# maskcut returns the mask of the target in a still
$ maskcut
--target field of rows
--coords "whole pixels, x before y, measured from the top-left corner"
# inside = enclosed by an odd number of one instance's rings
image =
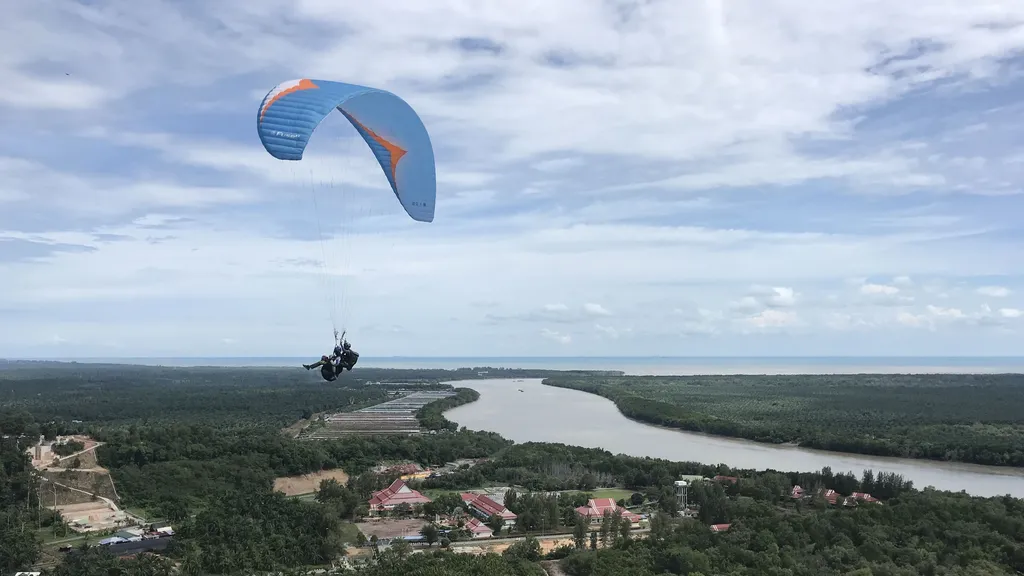
[[[323,426],[313,428],[303,437],[311,439],[326,439],[343,437],[355,434],[363,435],[384,434],[419,434],[421,430],[419,421],[415,415],[418,410],[431,402],[454,395],[451,391],[424,390],[404,394],[390,401],[353,412],[340,413],[327,416]]]

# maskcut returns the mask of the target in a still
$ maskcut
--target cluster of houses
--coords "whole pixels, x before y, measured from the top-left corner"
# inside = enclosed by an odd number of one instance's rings
[[[881,501],[867,493],[859,492],[852,492],[849,496],[843,497],[834,490],[824,488],[817,491],[817,495],[821,497],[831,505],[840,505],[848,507],[852,507],[856,506],[860,503],[874,503],[881,504]],[[790,497],[794,500],[802,500],[812,498],[814,494],[808,494],[806,490],[798,485],[794,485],[791,490]],[[711,479],[715,482],[735,484],[739,481],[738,477],[718,475]]]
[[[108,545],[131,542],[140,542],[144,540],[149,540],[170,537],[175,533],[169,523],[156,523],[144,528],[138,527],[131,527],[120,530],[111,536],[98,542],[101,545]]]
[[[680,514],[685,517],[694,518],[699,514],[696,509],[688,505],[687,500],[688,488],[692,483],[709,481],[722,484],[735,484],[739,483],[739,478],[734,476],[717,475],[710,479],[697,475],[685,475],[675,482],[677,501]],[[847,507],[854,507],[862,503],[872,503],[881,504],[881,501],[867,493],[855,492],[848,496],[842,496],[834,490],[822,488],[815,493],[831,506],[840,505]],[[790,497],[796,501],[813,498],[814,494],[808,494],[806,490],[797,484],[791,488]],[[714,524],[709,527],[712,532],[724,532],[729,530],[732,524]]]
[[[853,492],[848,496],[844,497],[838,494],[835,490],[829,489],[818,490],[818,494],[831,505],[840,505],[848,507],[856,507],[860,502],[867,503],[876,503],[881,504],[881,501],[867,493],[857,492]],[[813,497],[797,484],[792,489],[791,494],[791,498],[795,500],[801,500]]]
[[[465,529],[475,538],[487,538],[493,536],[493,529],[485,523],[493,516],[501,517],[503,528],[510,529],[516,525],[517,515],[487,495],[466,492],[460,494],[464,506],[474,517],[465,524]],[[375,515],[392,511],[402,504],[421,505],[431,501],[428,497],[409,487],[403,479],[399,478],[386,488],[373,493],[369,502],[370,514]],[[577,515],[586,519],[591,524],[601,524],[606,513],[613,514],[619,510],[623,519],[628,521],[634,528],[639,526],[642,516],[619,506],[612,498],[589,499],[586,506],[576,508]]]
[[[465,524],[465,529],[475,538],[487,538],[493,536],[493,529],[485,523],[493,516],[501,517],[504,528],[514,528],[517,519],[516,515],[503,505],[486,495],[466,492],[460,495],[465,508],[474,517]],[[404,479],[398,478],[387,488],[373,493],[369,505],[371,516],[395,510],[401,504],[412,506],[425,504],[431,501],[428,497],[409,487]],[[590,525],[600,524],[608,514],[618,513],[635,528],[639,526],[643,516],[620,506],[611,498],[595,498],[588,501],[587,505],[576,508],[577,515],[587,520]],[[860,503],[881,503],[868,493],[854,492],[849,496],[843,497],[834,490],[822,489],[817,494],[831,505],[856,506]],[[686,488],[692,482],[709,480],[698,476],[690,476],[676,483],[682,512],[688,516],[696,516],[695,512],[686,505]],[[793,486],[790,496],[795,500],[811,498],[801,486]],[[739,477],[719,475],[709,479],[713,482],[735,484],[739,482]],[[732,524],[716,524],[709,527],[712,532],[726,532]],[[410,467],[408,471],[403,469],[395,471],[407,472],[411,475],[419,472]]]

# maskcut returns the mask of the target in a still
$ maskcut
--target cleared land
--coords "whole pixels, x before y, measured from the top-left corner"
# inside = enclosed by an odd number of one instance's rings
[[[107,472],[98,472],[75,470],[65,470],[59,471],[51,469],[39,473],[42,477],[40,485],[40,495],[44,505],[54,505],[54,499],[57,505],[66,504],[74,504],[94,501],[93,494],[99,497],[117,501],[112,482]]]
[[[57,509],[75,532],[93,532],[106,530],[135,523],[140,520],[118,508],[119,498],[108,471],[98,464],[95,449],[102,444],[86,436],[74,436],[73,439],[86,445],[84,450],[56,459],[48,445],[30,448],[39,477],[39,493],[42,504],[48,508]],[[36,459],[37,449],[42,458]]]
[[[378,539],[388,539],[397,537],[417,535],[422,528],[427,522],[422,519],[381,519],[373,521],[357,523],[356,525],[361,532],[369,538],[376,534]]]
[[[95,448],[102,444],[86,436],[75,435],[63,439],[78,441],[85,445],[83,450],[63,457],[59,456],[52,451],[52,442],[37,446],[30,447],[27,451],[32,459],[32,466],[39,469],[53,466],[60,467],[68,467],[77,457],[80,461],[83,469],[97,466],[94,452]]]
[[[96,456],[95,445],[93,447],[69,457],[63,458],[55,465],[49,466],[47,470],[64,469],[69,469],[91,471],[107,473],[106,469],[99,465]]]
[[[336,438],[352,435],[415,435],[421,432],[419,422],[415,415],[420,408],[436,400],[453,396],[455,392],[444,390],[427,390],[411,392],[381,404],[355,411],[329,415],[325,417],[325,425],[312,430],[305,438],[314,439]]]
[[[274,480],[274,490],[281,492],[288,496],[295,496],[313,493],[318,489],[322,480],[334,479],[343,484],[347,482],[349,477],[343,470],[337,469],[335,470],[328,470],[299,476],[281,477]]]
[[[57,506],[58,509],[74,530],[91,532],[107,530],[128,524],[131,519],[122,511],[118,510],[116,506],[104,501],[100,500],[93,502],[63,505]]]

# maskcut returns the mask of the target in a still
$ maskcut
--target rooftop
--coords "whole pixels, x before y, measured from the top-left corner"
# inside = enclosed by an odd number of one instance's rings
[[[640,516],[624,508],[618,507],[613,498],[601,498],[599,499],[592,499],[588,501],[588,505],[576,508],[577,513],[582,516],[591,518],[602,517],[606,511],[613,513],[617,510],[621,510],[622,517],[628,519],[632,522],[638,521]]]
[[[503,505],[496,502],[487,496],[470,493],[462,493],[461,497],[464,502],[475,508],[484,514],[501,516],[503,519],[510,520],[518,517],[510,511]]]
[[[403,503],[411,504],[420,504],[432,501],[417,491],[409,488],[403,480],[397,479],[388,487],[384,489],[373,493],[372,497],[369,501],[370,507],[375,507],[396,506]]]

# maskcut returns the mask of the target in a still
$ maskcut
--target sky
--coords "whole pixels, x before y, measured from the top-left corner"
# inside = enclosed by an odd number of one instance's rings
[[[491,2],[396,0],[382,4],[325,0],[39,0],[6,5],[0,39],[0,357],[318,356],[330,347],[332,327],[343,328],[363,356],[597,356],[1024,355],[1024,98],[1024,4],[1018,1],[860,0],[582,0]],[[256,134],[256,110],[267,91],[295,77],[334,80],[392,90],[418,111],[434,142],[438,189],[435,221],[416,223],[404,214],[371,152],[339,113],[323,121],[300,162],[278,161],[266,153]]]

